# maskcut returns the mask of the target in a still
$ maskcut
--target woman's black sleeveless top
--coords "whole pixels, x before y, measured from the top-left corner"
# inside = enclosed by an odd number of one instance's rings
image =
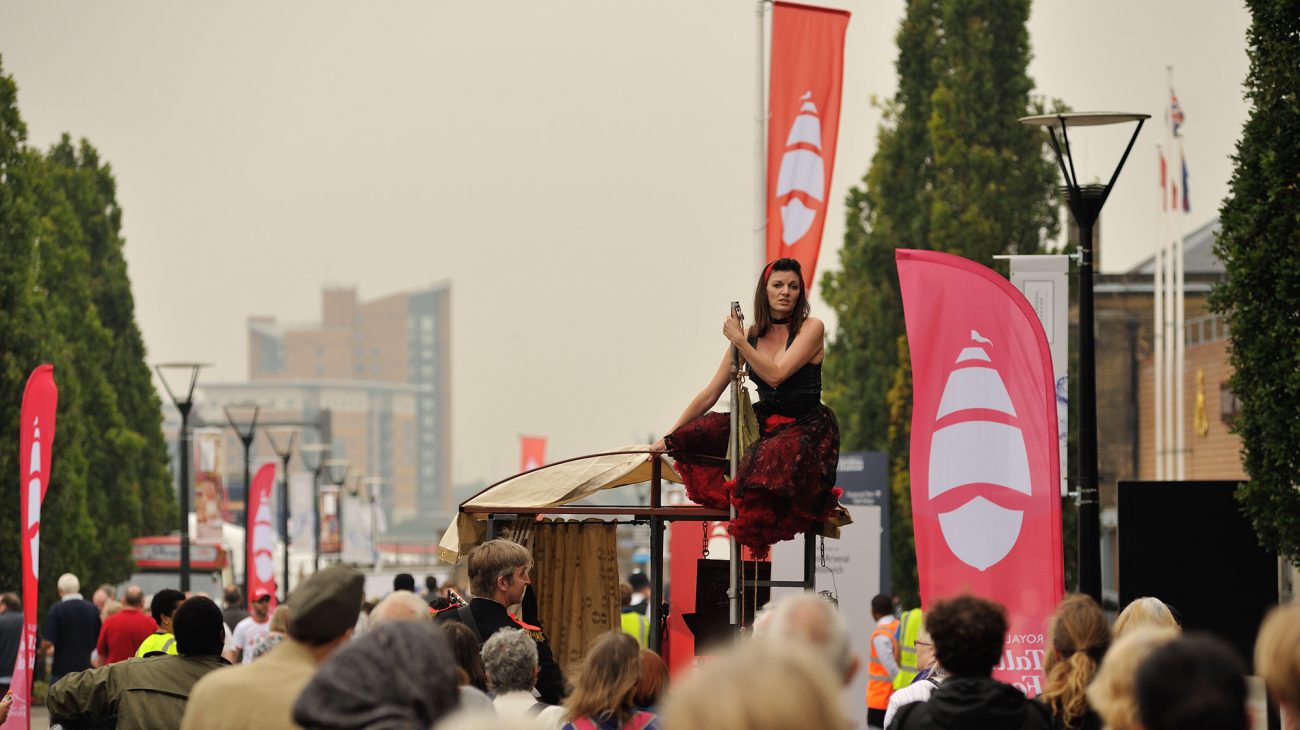
[[[795,417],[803,415],[820,406],[822,385],[821,380],[822,365],[809,362],[804,365],[776,388],[771,387],[751,368],[747,365],[748,375],[757,388],[761,410]],[[795,339],[795,335],[792,331],[786,342],[787,349]],[[751,336],[747,341],[756,349],[757,337]]]

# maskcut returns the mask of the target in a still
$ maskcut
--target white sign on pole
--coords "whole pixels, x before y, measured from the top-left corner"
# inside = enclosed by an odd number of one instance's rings
[[[1010,260],[1010,282],[1023,293],[1040,318],[1049,343],[1055,380],[1060,458],[1061,493],[1064,497],[1068,492],[1068,378],[1069,255],[1012,255],[996,257]]]

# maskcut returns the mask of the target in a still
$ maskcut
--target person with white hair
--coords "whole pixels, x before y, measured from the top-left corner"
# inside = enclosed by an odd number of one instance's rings
[[[852,652],[849,626],[834,604],[820,595],[809,593],[800,593],[774,601],[766,607],[755,623],[755,639],[774,639],[780,642],[792,640],[804,644],[826,660],[828,666],[847,687],[860,667],[860,660]]]
[[[883,725],[887,728],[900,707],[907,704],[926,701],[943,680],[946,674],[935,658],[933,639],[927,629],[922,625],[917,635],[915,643],[917,655],[918,678],[910,684],[893,692],[890,696]]]
[[[503,629],[495,633],[483,644],[481,654],[490,687],[495,694],[493,704],[499,717],[532,717],[538,726],[558,730],[566,721],[563,707],[544,704],[535,699],[532,693],[539,671],[537,646],[535,641],[522,630]]]
[[[370,629],[392,621],[432,620],[427,604],[415,593],[404,590],[392,592],[372,609],[369,616],[368,625]]]
[[[42,648],[47,652],[52,652],[54,658],[49,684],[54,685],[63,675],[91,668],[91,652],[95,650],[101,626],[99,610],[80,593],[79,579],[71,573],[65,573],[58,578],[57,585],[60,601],[50,608],[42,632]]]

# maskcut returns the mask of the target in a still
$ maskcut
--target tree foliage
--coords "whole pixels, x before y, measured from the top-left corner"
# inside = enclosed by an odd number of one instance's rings
[[[31,370],[44,361],[54,365],[59,400],[52,472],[42,512],[41,604],[46,606],[56,596],[54,584],[59,574],[72,571],[86,586],[124,580],[131,571],[130,538],[167,531],[175,524],[177,514],[162,433],[160,403],[151,383],[122,251],[121,219],[112,172],[86,140],[74,145],[67,135],[45,154],[27,146],[13,79],[0,74],[0,321],[0,422],[8,424],[0,446],[0,535],[11,535],[11,547],[0,550],[0,576],[20,576],[17,424],[24,385]]]
[[[1236,150],[1234,176],[1220,214],[1222,228],[1214,249],[1226,268],[1226,280],[1213,291],[1210,305],[1227,319],[1231,335],[1232,388],[1242,408],[1233,428],[1241,437],[1245,470],[1250,478],[1236,493],[1243,509],[1253,523],[1262,544],[1300,563],[1300,494],[1297,490],[1297,476],[1300,472],[1300,419],[1295,418],[1300,402],[1300,244],[1300,114],[1300,15],[1293,0],[1250,0],[1253,21],[1249,33],[1250,70],[1245,86],[1253,107]]]
[[[1058,231],[1056,172],[1041,135],[1017,123],[1018,117],[1042,111],[1042,104],[1031,97],[1032,83],[1026,73],[1030,55],[1027,29],[1029,0],[910,0],[898,34],[898,93],[883,105],[884,121],[877,135],[877,150],[865,178],[847,196],[848,217],[840,270],[823,277],[823,295],[836,312],[838,325],[826,362],[826,396],[842,424],[843,448],[885,450],[890,455],[895,593],[916,606],[915,563],[908,482],[911,409],[910,369],[905,345],[903,315],[894,258],[896,248],[938,249],[991,265],[994,253],[1037,254]]]

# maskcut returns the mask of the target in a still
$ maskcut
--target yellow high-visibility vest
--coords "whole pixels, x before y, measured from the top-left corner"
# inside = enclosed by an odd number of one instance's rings
[[[899,666],[900,671],[893,681],[894,689],[900,689],[910,684],[918,673],[916,641],[923,623],[923,616],[921,608],[915,608],[903,613],[900,622],[899,636],[900,656]]]
[[[173,655],[177,655],[177,651],[175,637],[169,633],[160,631],[152,634],[143,641],[136,653],[135,657],[143,657],[152,652]]]

